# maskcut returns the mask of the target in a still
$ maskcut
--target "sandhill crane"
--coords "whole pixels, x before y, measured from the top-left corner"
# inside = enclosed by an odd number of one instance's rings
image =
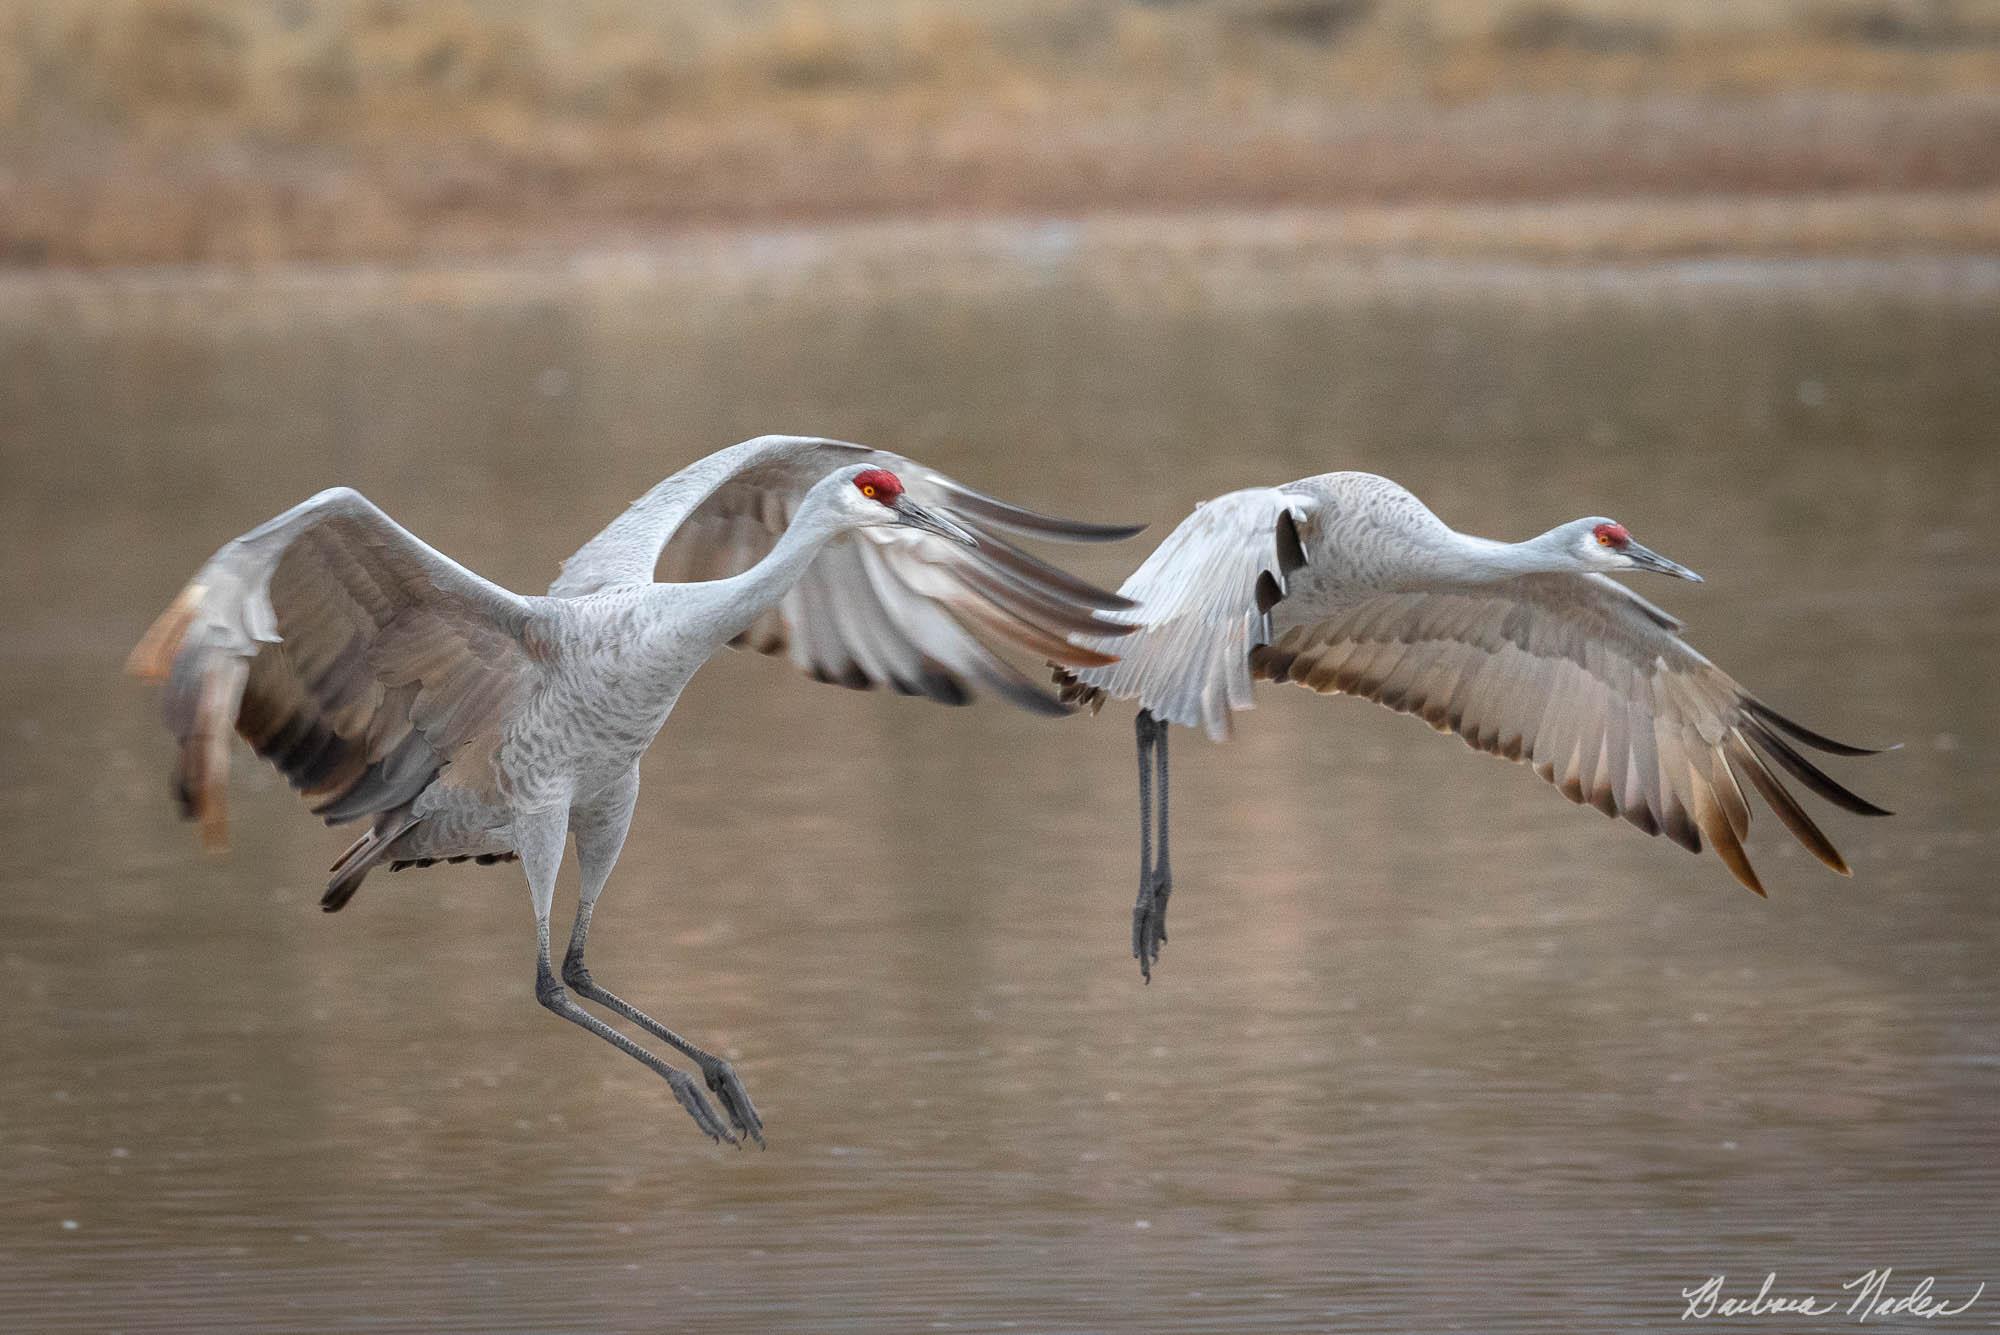
[[[1637,569],[1699,582],[1694,572],[1637,544],[1623,526],[1605,517],[1579,518],[1522,543],[1497,542],[1455,532],[1403,487],[1370,473],[1336,472],[1273,487],[1239,490],[1199,505],[1121,587],[1138,605],[1142,630],[1120,642],[1116,663],[1056,670],[1064,701],[1099,707],[1106,697],[1136,701],[1142,859],[1131,946],[1147,980],[1163,944],[1171,877],[1168,834],[1168,726],[1203,727],[1215,741],[1228,738],[1232,711],[1251,708],[1254,681],[1294,682],[1324,693],[1364,697],[1454,733],[1476,749],[1527,764],[1567,796],[1699,853],[1705,837],[1743,886],[1765,893],[1742,847],[1751,816],[1740,781],[1747,780],[1800,842],[1834,872],[1850,874],[1846,862],[1772,771],[1773,763],[1837,806],[1862,815],[1890,814],[1847,790],[1802,757],[1786,738],[1838,756],[1872,754],[1805,729],[1764,704],[1684,642],[1679,621],[1607,576]],[[1083,635],[1079,643],[1107,650],[1112,641]]]
[[[529,883],[538,936],[537,997],[544,1007],[603,1038],[661,1075],[701,1130],[718,1141],[763,1140],[761,1121],[732,1068],[596,983],[583,961],[591,913],[625,841],[639,786],[639,762],[695,671],[726,643],[789,655],[815,678],[861,689],[878,685],[959,705],[981,684],[1032,710],[1067,712],[996,652],[1012,648],[1082,666],[1111,662],[1108,653],[1065,643],[1069,634],[1115,630],[1100,614],[1131,606],[1009,545],[999,531],[1079,542],[1123,538],[1137,529],[1076,523],[1015,508],[899,456],[826,439],[770,435],[719,451],[660,483],[567,560],[546,597],[517,596],[428,547],[352,488],[329,489],[228,543],[212,556],[132,652],[131,671],[164,684],[165,720],[180,743],[174,790],[210,845],[223,842],[230,725],[286,777],[329,824],[367,818],[371,825],[335,864],[321,906],[340,910],[372,867],[520,859]],[[575,836],[581,899],[559,981],[550,961],[550,911],[566,835]],[[570,991],[627,1019],[693,1060],[730,1121],[725,1127],[695,1081],[580,1006]]]

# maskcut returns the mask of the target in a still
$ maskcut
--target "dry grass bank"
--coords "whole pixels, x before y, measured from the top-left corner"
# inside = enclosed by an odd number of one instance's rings
[[[810,220],[896,213],[1415,203],[1657,195],[1981,192],[2000,185],[2000,4],[1989,0],[1690,0],[1668,7],[1616,0],[1475,4],[1468,0],[995,0],[977,7],[898,0],[676,4],[612,0],[0,0],[0,262],[76,264],[486,255],[705,224]]]

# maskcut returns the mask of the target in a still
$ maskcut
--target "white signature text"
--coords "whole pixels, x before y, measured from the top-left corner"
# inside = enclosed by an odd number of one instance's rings
[[[1962,1300],[1933,1292],[1936,1278],[1927,1275],[1904,1291],[1892,1290],[1893,1268],[1871,1269],[1840,1285],[1847,1297],[1824,1297],[1810,1293],[1779,1293],[1776,1272],[1767,1273],[1755,1295],[1738,1297],[1725,1295],[1726,1275],[1713,1274],[1698,1285],[1680,1291],[1686,1305],[1681,1321],[1738,1316],[1787,1315],[1823,1316],[1840,1312],[1860,1323],[1893,1316],[1912,1316],[1928,1320],[1959,1315],[1970,1309],[1984,1293],[1984,1282]]]

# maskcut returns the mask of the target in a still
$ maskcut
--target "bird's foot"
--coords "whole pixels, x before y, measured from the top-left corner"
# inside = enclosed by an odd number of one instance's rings
[[[668,1072],[666,1078],[677,1100],[693,1119],[700,1130],[719,1143],[739,1144],[738,1138],[717,1116],[713,1108],[691,1076],[685,1072],[675,1069]]]
[[[700,1064],[709,1089],[721,1103],[735,1129],[752,1140],[762,1149],[765,1145],[761,1120],[731,1064],[719,1058],[711,1058]]]
[[[1163,946],[1167,943],[1166,916],[1172,881],[1162,877],[1153,879],[1136,902],[1133,913],[1133,954],[1140,964],[1143,977],[1149,984],[1152,964],[1157,963]]]

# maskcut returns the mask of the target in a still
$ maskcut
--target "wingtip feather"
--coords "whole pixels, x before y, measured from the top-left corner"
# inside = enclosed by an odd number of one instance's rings
[[[1069,542],[1115,542],[1133,537],[1146,530],[1147,524],[1107,524],[1048,515],[1006,502],[953,481],[940,479],[941,484],[950,496],[950,507],[967,512],[979,519],[1022,534]]]
[[[1745,696],[1745,707],[1763,722],[1782,731],[1803,744],[1829,754],[1852,757],[1873,755],[1901,748],[1901,743],[1879,748],[1862,747],[1832,739],[1799,724],[1758,699]]]
[[[1868,816],[1886,816],[1894,813],[1854,794],[1808,761],[1784,740],[1772,726],[1763,722],[1761,715],[1753,712],[1747,721],[1745,729],[1750,741],[1764,754],[1774,760],[1819,796],[1854,814]]]

